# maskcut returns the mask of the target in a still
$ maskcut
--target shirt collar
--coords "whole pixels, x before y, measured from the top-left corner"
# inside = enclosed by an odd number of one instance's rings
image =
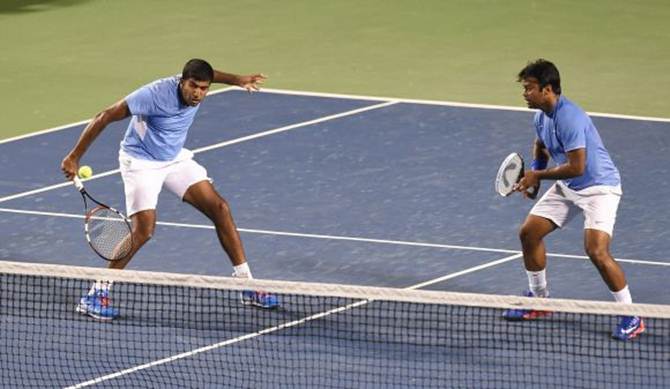
[[[552,119],[554,119],[559,108],[563,105],[564,99],[563,95],[559,95],[559,97],[555,106],[552,112],[546,115]]]

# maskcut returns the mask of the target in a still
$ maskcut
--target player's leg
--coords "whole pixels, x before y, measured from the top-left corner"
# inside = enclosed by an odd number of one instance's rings
[[[135,213],[130,216],[132,227],[132,247],[129,253],[125,258],[115,261],[110,261],[108,265],[110,269],[124,269],[137,252],[146,242],[150,240],[154,233],[156,220],[156,213],[155,209],[148,209]]]
[[[585,246],[586,252],[592,262],[596,267],[609,289],[615,300],[620,303],[629,304],[633,303],[629,288],[627,284],[624,272],[610,253],[609,248],[611,238],[609,234],[603,231],[592,229],[585,229]],[[612,337],[621,340],[628,340],[634,338],[645,331],[645,323],[640,317],[634,316],[622,316],[612,333]]]
[[[557,228],[553,222],[545,217],[529,214],[519,231],[519,238],[521,242],[525,267],[527,271],[537,272],[546,269],[546,251],[543,238]]]
[[[243,246],[228,203],[221,197],[210,182],[206,180],[195,183],[190,186],[184,195],[183,200],[196,208],[211,220],[215,226],[217,236],[224,250],[235,267],[246,263],[246,257]]]
[[[546,250],[544,242],[544,237],[573,218],[576,213],[572,204],[566,197],[563,189],[554,183],[535,205],[519,230],[519,237],[522,247],[525,268],[528,280],[528,289],[523,295],[530,297],[548,297],[548,292],[546,270]],[[510,309],[503,312],[503,317],[508,320],[530,320],[545,316],[549,312],[523,309]]]
[[[622,190],[618,187],[598,186],[589,188],[579,192],[580,197],[577,201],[578,206],[583,209],[585,221],[584,228],[584,244],[586,253],[599,272],[616,302],[627,304],[632,303],[632,297],[623,270],[610,252],[610,245]],[[618,325],[612,333],[613,337],[622,340],[626,340],[634,338],[645,330],[644,322],[641,318],[633,316],[621,317]]]
[[[621,196],[621,191],[619,187],[595,186],[576,192],[576,203],[584,212],[584,245],[585,251],[607,285],[611,292],[622,291],[626,286],[626,281],[623,270],[610,254],[610,244],[616,219],[616,215]],[[630,302],[629,295],[621,302]]]
[[[612,256],[609,249],[611,238],[606,232],[594,229],[584,229],[584,243],[586,253],[599,272],[602,278],[612,293],[623,290],[627,285],[624,273],[622,269]],[[628,296],[621,302],[630,302],[630,296]]]
[[[136,253],[153,235],[156,219],[156,207],[160,191],[167,172],[163,169],[143,169],[137,168],[129,169],[130,163],[121,162],[121,169],[126,200],[126,211],[130,216],[132,224],[132,232],[133,246],[129,255],[120,260],[109,262],[108,267],[112,269],[124,269]],[[112,282],[107,280],[98,280],[92,284],[87,294],[81,298],[76,308],[77,312],[90,316],[98,320],[111,320],[119,315],[119,310],[113,307],[111,301],[111,294]]]
[[[102,321],[109,321],[119,316],[119,310],[112,305],[111,298],[111,294],[112,282],[107,280],[97,280],[90,288],[87,294],[81,298],[76,308],[76,311]],[[110,261],[107,268],[114,269],[124,269],[136,253],[150,238],[153,234],[156,219],[155,210],[151,210],[146,210],[135,213],[130,218],[132,222],[132,238],[133,246],[129,254],[124,258],[117,261]]]
[[[579,210],[568,197],[566,189],[563,185],[555,182],[537,202],[531,210],[529,215],[520,229],[519,236],[522,247],[525,267],[529,282],[529,289],[535,297],[546,297],[548,294],[546,278],[546,250],[544,242],[544,237],[556,229],[561,227],[575,217]]]
[[[528,290],[523,294],[527,297],[548,297],[546,275],[546,253],[543,238],[557,228],[553,222],[546,218],[530,214],[525,221],[520,229],[519,236],[521,241],[525,268],[528,279]],[[533,320],[548,315],[550,312],[527,309],[510,309],[503,312],[503,318],[510,321]]]
[[[131,220],[133,245],[129,254],[126,258],[108,263],[111,269],[124,269],[140,248],[153,237],[156,221],[156,210],[159,196],[170,170],[168,162],[164,166],[154,165],[147,166],[147,161],[139,160],[122,153],[119,158],[121,174],[124,184],[126,211]]]
[[[213,222],[220,243],[233,265],[235,277],[246,278],[253,278],[251,271],[247,262],[243,245],[235,224],[229,204],[214,188],[204,168],[193,160],[187,160],[173,166],[165,182],[166,187],[182,199],[196,208]],[[275,295],[257,291],[244,291],[241,296],[243,303],[269,309],[279,307],[279,301]]]
[[[569,197],[568,189],[558,182],[553,184],[531,210],[529,215],[520,229],[519,236],[522,247],[525,267],[529,281],[529,290],[537,297],[548,297],[546,277],[546,250],[544,242],[544,237],[556,229],[566,224],[579,213],[579,209]]]

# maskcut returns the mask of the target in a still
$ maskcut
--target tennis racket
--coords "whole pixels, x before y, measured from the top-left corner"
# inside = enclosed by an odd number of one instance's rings
[[[130,253],[133,246],[131,228],[131,224],[128,218],[118,211],[94,199],[85,189],[79,177],[75,176],[73,180],[75,186],[82,196],[84,202],[85,214],[84,230],[86,239],[95,253],[107,261],[116,261],[126,258]],[[89,210],[87,199],[97,206]]]
[[[510,153],[505,159],[500,166],[496,176],[495,185],[495,190],[503,197],[509,196],[514,190],[516,186],[523,177],[525,171],[523,157],[518,153]],[[530,198],[535,198],[537,194],[537,188],[528,188],[527,193]]]

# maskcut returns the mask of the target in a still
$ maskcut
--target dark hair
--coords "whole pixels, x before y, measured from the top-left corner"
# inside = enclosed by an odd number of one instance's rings
[[[531,77],[537,79],[541,89],[548,85],[551,85],[553,92],[559,95],[561,94],[560,75],[556,66],[551,62],[544,59],[537,59],[536,61],[530,62],[519,72],[517,80],[519,82]]]
[[[184,66],[182,73],[182,80],[193,79],[197,81],[205,81],[212,82],[214,77],[214,73],[213,69],[209,63],[204,60],[200,59],[190,59]]]

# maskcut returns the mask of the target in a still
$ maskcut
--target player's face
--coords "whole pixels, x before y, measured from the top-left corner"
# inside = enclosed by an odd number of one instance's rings
[[[181,81],[180,85],[182,97],[187,105],[192,106],[197,106],[205,97],[209,89],[211,83],[207,81],[200,81],[190,78],[189,79]]]
[[[537,79],[532,77],[525,79],[523,79],[521,83],[523,88],[523,96],[529,108],[533,109],[542,108],[546,104],[546,100],[549,86],[545,86],[545,88],[540,88],[540,85]]]

